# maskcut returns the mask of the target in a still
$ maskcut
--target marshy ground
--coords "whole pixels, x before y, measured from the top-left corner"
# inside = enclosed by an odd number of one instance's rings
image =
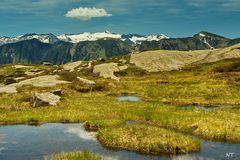
[[[187,66],[179,71],[160,72],[156,73],[150,73],[130,64],[127,70],[119,71],[114,74],[122,79],[119,81],[101,78],[91,72],[91,68],[85,68],[80,71],[76,69],[74,72],[64,71],[54,71],[58,69],[50,66],[34,66],[45,71],[42,75],[57,73],[62,80],[70,81],[69,84],[58,85],[54,87],[42,88],[27,86],[23,86],[17,89],[19,93],[11,94],[0,94],[0,123],[4,125],[19,124],[60,122],[61,123],[75,123],[86,122],[86,129],[97,131],[99,141],[105,146],[109,148],[116,148],[150,154],[173,154],[186,153],[200,150],[201,143],[195,138],[201,138],[206,140],[219,141],[227,143],[240,143],[240,99],[240,59],[231,59],[208,64],[202,64]],[[58,88],[63,88],[66,93],[62,98],[62,101],[56,106],[49,106],[36,108],[32,108],[28,100],[35,92],[43,92]],[[27,68],[15,69],[10,65],[0,67],[0,73],[2,77],[8,74],[18,77],[25,76],[24,73]],[[123,95],[131,95],[140,97],[142,101],[137,102],[125,101],[120,101],[116,98]],[[77,75],[96,82],[94,86],[84,84],[76,80]],[[235,106],[233,107],[221,107],[206,111],[198,107],[199,105],[206,106]],[[132,125],[125,125],[130,121],[137,121],[142,122]],[[72,155],[63,155],[63,157],[67,157]],[[61,156],[54,159],[61,159]]]

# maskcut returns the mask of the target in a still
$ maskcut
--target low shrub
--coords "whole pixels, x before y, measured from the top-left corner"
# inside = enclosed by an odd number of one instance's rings
[[[77,81],[73,81],[70,85],[69,87],[71,87],[69,88],[75,90],[79,92],[86,93],[91,92],[104,91],[108,89],[108,85],[105,83],[98,83],[94,85],[86,84],[80,81],[76,80]]]
[[[77,74],[75,72],[71,72],[63,70],[64,71],[60,71],[58,74],[62,79],[68,81],[72,81],[77,80]]]

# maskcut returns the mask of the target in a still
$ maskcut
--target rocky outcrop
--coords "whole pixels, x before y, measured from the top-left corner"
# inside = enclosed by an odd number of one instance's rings
[[[102,64],[94,66],[93,74],[94,73],[99,74],[99,76],[106,78],[110,78],[116,80],[120,80],[120,78],[114,75],[114,72],[116,72],[124,70],[128,68],[127,66],[118,66],[118,63],[106,63]]]
[[[20,65],[14,65],[13,67],[17,69],[28,68],[33,68],[33,66]]]
[[[36,93],[33,98],[33,107],[48,106],[50,105],[53,106],[57,105],[58,102],[59,104],[61,97],[52,93],[48,92],[44,93]]]
[[[27,85],[30,85],[34,87],[53,87],[57,85],[58,84],[68,84],[69,82],[67,81],[59,80],[59,76],[55,75],[50,75],[46,76],[41,76],[25,80],[23,80],[17,83],[9,84],[11,85],[0,86],[0,93],[17,93],[17,88],[20,87]]]
[[[222,49],[209,50],[193,51],[168,51],[164,50],[150,51],[134,54],[131,55],[130,63],[132,63],[141,68],[150,72],[169,71],[174,70],[178,70],[182,68],[187,65],[194,64],[205,63],[216,62],[224,59],[239,58],[240,58],[240,45],[236,45],[234,46]]]
[[[63,69],[68,71],[73,72],[76,68],[82,64],[82,61],[75,61],[77,62],[68,63],[63,65]]]
[[[26,85],[30,85],[36,87],[52,87],[57,85],[58,84],[65,84],[69,83],[69,82],[61,80],[58,79],[61,78],[57,75],[44,75],[46,76],[41,76],[25,80],[22,81],[16,84],[14,84],[18,87],[20,87]]]
[[[77,79],[85,84],[91,85],[95,85],[97,84],[93,81],[79,77],[77,77]]]
[[[38,69],[32,69],[30,70],[25,72],[26,75],[29,76],[36,76],[44,73],[45,71]]]
[[[9,86],[4,86],[0,87],[0,93],[17,93],[17,88],[15,86],[11,86],[7,85]]]

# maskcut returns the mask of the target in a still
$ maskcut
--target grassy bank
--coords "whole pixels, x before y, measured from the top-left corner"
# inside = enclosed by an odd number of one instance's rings
[[[83,152],[77,152],[63,153],[55,155],[52,156],[51,160],[104,160],[101,157],[90,152],[85,151]]]
[[[109,148],[122,149],[143,153],[152,154],[178,154],[187,153],[192,151],[196,151],[200,150],[200,142],[184,135],[168,130],[156,127],[145,125],[132,125],[130,126],[122,127],[111,129],[112,128],[103,129],[98,132],[98,140],[105,146]]]

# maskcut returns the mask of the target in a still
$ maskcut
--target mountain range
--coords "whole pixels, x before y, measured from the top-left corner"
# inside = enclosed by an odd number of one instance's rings
[[[89,33],[88,32],[77,34],[65,34],[57,36],[53,34],[28,34],[16,37],[0,37],[0,64],[17,63],[27,63],[38,64],[44,62],[50,62],[54,64],[63,64],[71,61],[84,60],[91,60],[99,58],[106,58],[124,55],[134,52],[152,50],[179,50],[183,51],[194,50],[201,50],[219,48],[225,47],[240,43],[240,39],[231,39],[207,32],[199,32],[192,37],[182,38],[171,38],[163,34],[157,35],[120,34],[113,33],[106,31],[105,32]]]
[[[158,35],[148,35],[128,34],[129,35],[113,33],[106,31],[105,32],[101,32],[93,33],[86,32],[78,34],[64,34],[57,36],[54,35],[50,33],[48,34],[37,34],[35,33],[22,35],[22,36],[13,37],[9,37],[3,36],[5,37],[0,37],[0,45],[12,43],[14,43],[25,40],[37,39],[43,43],[48,43],[53,44],[59,41],[62,41],[72,43],[77,43],[85,41],[97,41],[97,40],[109,38],[123,40],[121,41],[137,44],[139,44],[144,41],[158,41],[163,39],[167,39],[170,38],[162,34]]]

